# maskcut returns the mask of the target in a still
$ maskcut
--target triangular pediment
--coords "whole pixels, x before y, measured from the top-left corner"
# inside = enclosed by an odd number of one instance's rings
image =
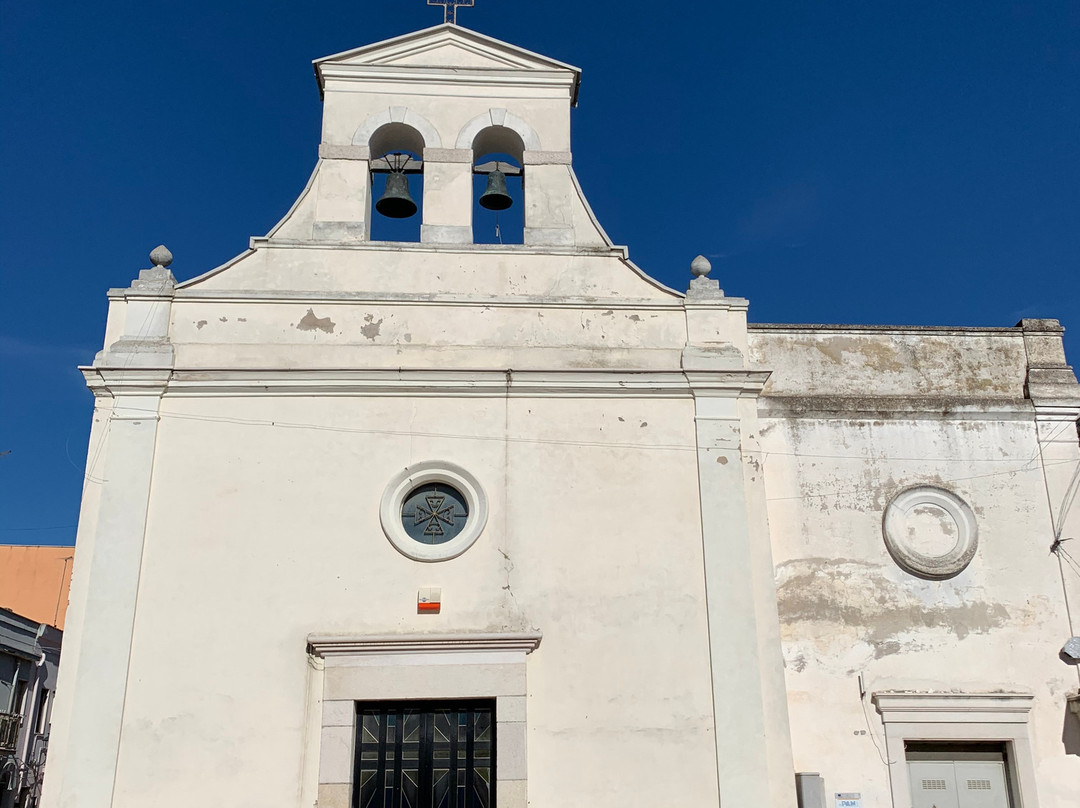
[[[569,71],[579,75],[578,68],[452,24],[444,24],[399,37],[325,57],[315,61],[316,69],[332,65],[388,67],[467,68],[482,70],[516,70]]]

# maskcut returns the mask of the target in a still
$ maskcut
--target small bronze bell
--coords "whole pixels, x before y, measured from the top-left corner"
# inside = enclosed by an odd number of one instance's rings
[[[479,200],[479,204],[486,209],[497,211],[508,209],[514,203],[508,192],[505,174],[496,168],[487,175],[487,186]]]
[[[418,209],[409,192],[408,179],[405,173],[401,172],[388,173],[384,193],[375,205],[377,212],[389,218],[401,219],[410,217],[416,213]]]

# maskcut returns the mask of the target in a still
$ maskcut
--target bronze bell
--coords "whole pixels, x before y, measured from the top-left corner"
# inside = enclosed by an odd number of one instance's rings
[[[496,168],[488,174],[487,185],[479,200],[479,204],[486,209],[497,211],[508,209],[514,203],[508,193],[505,174]]]
[[[401,172],[388,173],[384,193],[375,205],[377,211],[381,214],[390,218],[401,219],[410,217],[416,213],[418,208],[409,192],[407,175]]]

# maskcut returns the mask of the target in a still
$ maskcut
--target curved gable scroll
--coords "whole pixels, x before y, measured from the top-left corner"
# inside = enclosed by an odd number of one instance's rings
[[[380,128],[390,123],[402,123],[418,131],[423,138],[425,148],[442,148],[441,138],[436,128],[423,116],[405,107],[391,107],[384,111],[370,115],[355,131],[352,138],[352,144],[359,146],[368,146],[371,136]]]
[[[484,129],[494,126],[501,126],[511,129],[521,137],[526,150],[533,151],[541,151],[540,139],[536,132],[529,124],[519,117],[502,108],[493,108],[469,121],[460,131],[455,145],[456,149],[471,149],[476,136]]]

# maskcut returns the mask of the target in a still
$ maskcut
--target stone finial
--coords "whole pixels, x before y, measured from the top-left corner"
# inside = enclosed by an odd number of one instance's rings
[[[687,297],[693,299],[719,299],[724,297],[723,291],[719,286],[719,281],[707,277],[712,268],[710,261],[702,255],[698,255],[691,263],[690,267],[693,277],[690,282]]]
[[[703,277],[708,275],[712,268],[711,263],[703,255],[699,255],[694,258],[690,265],[691,273],[696,277]]]
[[[166,268],[170,266],[173,260],[173,255],[163,244],[157,246],[150,252],[149,257],[152,263],[156,267],[162,267]]]

